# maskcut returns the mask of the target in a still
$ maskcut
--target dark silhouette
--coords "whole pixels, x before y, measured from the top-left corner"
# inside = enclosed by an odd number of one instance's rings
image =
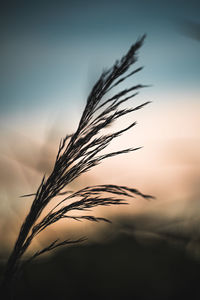
[[[121,154],[128,153],[139,149],[141,147],[124,149],[118,151],[105,154],[99,154],[108,146],[111,141],[136,125],[136,121],[117,132],[109,134],[102,134],[102,130],[106,128],[119,118],[137,110],[149,103],[147,102],[132,108],[120,108],[120,105],[126,102],[137,95],[137,91],[145,86],[140,84],[132,86],[117,93],[112,96],[108,96],[108,92],[134,74],[140,71],[143,68],[138,68],[122,78],[122,76],[137,59],[137,51],[142,46],[145,36],[144,36],[136,42],[122,59],[116,62],[113,67],[103,72],[99,79],[94,86],[89,96],[77,129],[75,133],[67,136],[61,140],[53,170],[47,179],[45,175],[36,193],[24,196],[34,196],[30,210],[21,228],[13,250],[8,260],[2,286],[7,293],[12,290],[11,287],[23,267],[22,258],[34,238],[42,231],[50,225],[55,223],[64,218],[72,218],[78,220],[88,220],[94,222],[102,221],[109,222],[107,219],[90,215],[82,215],[85,211],[97,206],[104,206],[125,204],[128,197],[140,196],[144,198],[151,198],[151,195],[146,195],[133,188],[108,184],[87,187],[75,192],[64,190],[69,183],[98,164],[104,159]],[[32,260],[44,253],[52,250],[61,246],[78,243],[85,241],[85,237],[81,237],[75,240],[67,239],[60,242],[57,239],[53,241],[43,249],[37,251],[29,260]],[[59,195],[63,195],[64,199],[56,204],[41,220],[38,220],[44,210],[51,200]],[[81,215],[69,215],[73,211],[81,212]]]

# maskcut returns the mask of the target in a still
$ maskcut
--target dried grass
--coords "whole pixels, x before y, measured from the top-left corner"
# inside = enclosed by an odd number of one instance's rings
[[[94,222],[104,221],[109,222],[107,219],[83,214],[75,216],[69,213],[75,211],[83,213],[97,206],[119,205],[127,203],[125,197],[131,197],[140,196],[144,198],[151,198],[151,195],[145,195],[136,189],[127,187],[108,184],[104,185],[90,186],[75,192],[63,191],[70,183],[81,175],[100,163],[104,159],[137,150],[140,148],[130,148],[105,154],[99,153],[106,148],[112,140],[118,137],[137,124],[134,122],[127,127],[110,134],[102,134],[102,130],[106,128],[119,118],[140,109],[150,102],[146,102],[136,107],[121,109],[120,105],[124,103],[138,94],[138,90],[146,86],[140,84],[132,86],[117,93],[110,97],[106,97],[111,90],[129,77],[143,69],[141,68],[134,70],[128,75],[122,76],[129,68],[133,64],[137,61],[137,51],[142,46],[145,35],[134,44],[123,58],[116,62],[113,67],[103,72],[99,79],[94,86],[88,98],[76,132],[72,135],[68,135],[61,140],[52,173],[48,178],[44,176],[36,194],[26,195],[24,196],[34,196],[30,210],[21,228],[16,242],[7,264],[3,283],[4,287],[9,288],[14,278],[22,266],[21,259],[35,237],[49,226],[64,218],[66,219],[71,218],[77,220],[88,220]],[[82,238],[75,240],[67,240],[60,242],[56,240],[43,249],[37,251],[30,259],[31,260],[43,254],[61,246],[70,244],[79,243],[86,239]],[[66,197],[54,207],[39,221],[39,217],[51,200],[60,194]]]

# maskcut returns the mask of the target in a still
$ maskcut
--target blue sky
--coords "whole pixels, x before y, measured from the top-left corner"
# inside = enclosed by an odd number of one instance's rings
[[[149,0],[133,1],[128,0],[118,1],[89,1],[12,1],[1,8],[1,31],[0,84],[0,114],[5,117],[20,113],[27,114],[31,111],[43,110],[47,111],[80,107],[80,111],[92,86],[104,68],[112,65],[114,61],[122,56],[142,33],[147,33],[147,39],[139,55],[139,65],[144,65],[145,69],[136,77],[137,82],[153,84],[153,90],[147,93],[151,96],[157,93],[166,93],[170,90],[199,90],[200,66],[200,42],[181,33],[180,24],[185,20],[199,23],[200,15],[200,1],[153,1]]]

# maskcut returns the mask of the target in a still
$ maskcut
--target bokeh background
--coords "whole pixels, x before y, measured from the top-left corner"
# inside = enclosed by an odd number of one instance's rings
[[[119,234],[128,236],[127,249],[133,241],[165,240],[169,243],[177,243],[184,252],[198,264],[200,255],[199,239],[200,235],[200,181],[200,117],[200,40],[199,36],[200,8],[199,1],[158,1],[154,0],[92,1],[52,1],[35,1],[5,1],[1,6],[0,30],[1,36],[0,61],[0,196],[0,255],[2,263],[6,259],[18,234],[19,228],[31,204],[31,198],[20,198],[21,195],[35,192],[44,173],[48,174],[52,167],[60,139],[68,133],[72,133],[76,128],[91,88],[103,70],[111,65],[125,53],[138,37],[146,33],[147,37],[144,45],[140,51],[137,65],[146,67],[120,87],[124,88],[131,83],[151,84],[151,87],[141,91],[140,95],[129,104],[141,103],[149,100],[153,102],[142,110],[118,122],[111,131],[135,120],[139,122],[135,128],[112,144],[110,149],[120,149],[129,146],[145,146],[140,150],[134,153],[110,159],[70,185],[69,189],[76,189],[88,185],[106,183],[120,184],[135,187],[143,192],[156,196],[156,200],[150,201],[136,199],[127,206],[95,210],[96,214],[110,218],[114,225],[68,222],[51,228],[34,243],[30,251],[40,248],[53,239],[87,235],[90,243],[99,243],[111,240]],[[171,257],[169,253],[162,252],[166,245],[158,247],[165,258],[169,254],[169,262]],[[176,253],[171,262],[176,262],[179,255]],[[164,286],[161,290],[166,292],[168,286]],[[158,270],[157,278],[163,271]],[[149,251],[144,246],[146,256]],[[167,271],[170,279],[171,269]],[[141,256],[141,265],[145,258]]]

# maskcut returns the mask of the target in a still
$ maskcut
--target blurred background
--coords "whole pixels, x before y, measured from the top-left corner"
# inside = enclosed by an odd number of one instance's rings
[[[199,1],[149,1],[145,0],[101,1],[46,1],[41,1],[6,1],[1,3],[0,34],[1,38],[0,61],[0,243],[0,257],[3,265],[12,248],[22,222],[31,205],[32,198],[19,198],[22,194],[35,193],[44,173],[49,174],[53,166],[60,139],[67,134],[73,133],[76,129],[88,95],[92,87],[104,69],[113,65],[142,34],[148,34],[144,45],[139,52],[139,59],[135,66],[145,66],[144,70],[120,85],[122,89],[133,84],[152,84],[152,87],[142,90],[139,96],[130,101],[130,106],[150,100],[152,103],[140,111],[118,122],[110,131],[136,120],[139,124],[111,145],[109,150],[130,147],[145,146],[140,150],[134,153],[110,159],[75,181],[68,189],[75,189],[89,185],[109,183],[131,186],[155,196],[156,200],[149,201],[136,199],[127,206],[95,210],[96,215],[111,218],[113,225],[93,224],[86,222],[65,222],[51,228],[34,242],[30,251],[43,247],[53,239],[87,235],[89,238],[87,248],[63,251],[63,257],[71,256],[71,270],[78,260],[78,278],[85,272],[89,257],[102,251],[95,271],[91,268],[90,272],[103,274],[107,270],[97,268],[106,262],[108,253],[118,253],[110,267],[110,273],[115,264],[129,266],[124,288],[129,291],[132,281],[139,281],[137,299],[144,299],[145,295],[140,294],[143,279],[153,299],[182,295],[174,292],[176,288],[184,294],[185,290],[181,290],[180,283],[172,284],[173,265],[178,266],[178,273],[173,276],[181,277],[194,292],[199,267],[200,249],[200,182],[200,117],[200,6]],[[85,294],[96,299],[103,297],[96,283],[104,277],[96,279],[93,290]],[[31,274],[37,274],[37,268],[42,269],[43,265],[36,265],[27,275],[32,283]],[[84,272],[79,272],[82,250],[86,261],[82,265]],[[115,277],[110,284],[110,290],[118,285]],[[193,285],[188,283],[190,270],[193,274]],[[139,278],[131,272],[135,268],[139,274]],[[50,262],[48,266],[56,270],[56,266]],[[127,261],[123,261],[125,253],[128,253]],[[149,284],[147,274],[153,278]],[[163,262],[158,269],[153,268]],[[109,287],[105,284],[102,290]],[[124,278],[120,272],[120,280]]]

